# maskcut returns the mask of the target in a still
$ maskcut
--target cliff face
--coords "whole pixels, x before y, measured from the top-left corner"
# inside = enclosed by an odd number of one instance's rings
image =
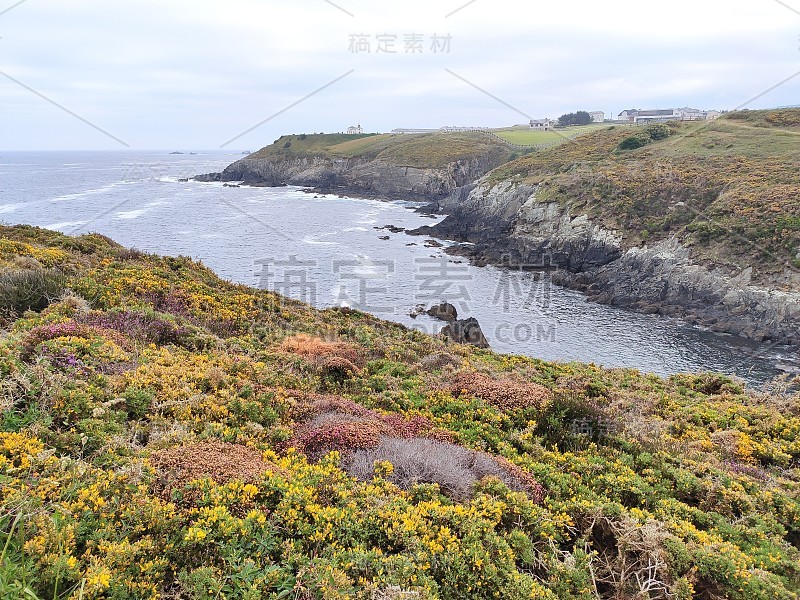
[[[505,182],[497,185],[483,183],[472,190],[467,197],[453,202],[450,216],[436,226],[423,228],[417,232],[470,243],[463,251],[479,262],[503,264],[533,269],[557,269],[552,278],[556,283],[584,291],[595,301],[646,312],[678,317],[711,329],[762,341],[767,340],[800,345],[800,292],[778,290],[751,283],[751,269],[733,275],[693,262],[691,250],[674,237],[641,247],[625,247],[623,236],[598,224],[578,205],[539,199],[537,186]]]
[[[491,170],[508,160],[509,150],[498,146],[491,151],[477,154],[473,152],[444,161],[419,159],[405,160],[401,157],[383,157],[370,152],[364,156],[348,157],[332,155],[303,155],[287,154],[282,156],[274,152],[248,156],[228,166],[223,172],[198,176],[197,181],[243,182],[248,185],[275,186],[290,185],[309,186],[325,191],[370,195],[392,198],[438,200],[446,197],[462,186],[472,183]],[[449,139],[440,141],[432,140],[431,145],[436,143],[447,144]]]
[[[488,262],[506,262],[527,268],[554,267],[578,272],[604,265],[620,257],[622,240],[617,235],[596,225],[585,215],[576,215],[558,203],[538,200],[535,186],[506,182],[493,187],[482,185],[474,188],[464,200],[444,207],[452,214],[437,226],[421,230],[435,235],[473,244],[474,255]]]

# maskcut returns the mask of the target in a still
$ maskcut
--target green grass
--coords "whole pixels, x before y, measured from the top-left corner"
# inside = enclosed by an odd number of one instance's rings
[[[535,145],[557,143],[601,129],[606,126],[599,124],[594,125],[569,127],[562,129],[547,131],[521,130],[508,130],[495,132],[496,135],[509,142],[518,145]]]
[[[478,132],[460,133],[439,133],[412,135],[373,134],[369,135],[320,134],[312,135],[289,135],[281,137],[273,144],[251,155],[246,159],[276,159],[303,156],[342,157],[384,161],[393,164],[421,168],[439,168],[460,160],[483,157],[493,157],[495,165],[511,156],[512,148],[493,136]]]

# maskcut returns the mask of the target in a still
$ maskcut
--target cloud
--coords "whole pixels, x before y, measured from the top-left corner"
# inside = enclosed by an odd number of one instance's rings
[[[364,0],[334,0],[353,17],[322,0],[278,1],[136,0],[125,2],[31,0],[0,16],[0,70],[138,148],[214,148],[352,69],[356,72],[241,138],[241,148],[257,148],[288,132],[339,131],[359,120],[370,132],[402,126],[435,127],[446,124],[508,125],[524,120],[521,115],[446,72],[447,68],[531,116],[554,116],[580,108],[620,112],[623,108],[680,105],[732,109],[800,70],[798,39],[800,16],[775,1],[702,2],[679,0],[666,4],[561,0],[557,3],[524,3],[511,0],[478,0],[447,18],[447,14],[467,3],[460,0],[381,3]],[[118,147],[114,141],[1,76],[0,149],[85,149]],[[753,108],[796,103],[800,77],[755,101]],[[372,52],[356,54],[348,50],[352,34],[367,35]],[[396,36],[395,54],[376,53],[377,35]],[[452,36],[449,52],[434,54],[430,47],[433,35]],[[413,33],[423,37],[423,53],[406,53],[405,36]]]

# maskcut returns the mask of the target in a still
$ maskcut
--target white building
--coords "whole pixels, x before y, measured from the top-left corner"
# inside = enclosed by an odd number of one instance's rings
[[[352,126],[348,127],[347,132],[348,135],[361,134],[363,134],[363,129],[361,125],[360,124],[356,126]]]
[[[396,128],[391,131],[391,133],[396,135],[417,134],[435,133],[441,130],[437,129],[410,128],[409,128]]]
[[[685,121],[695,121],[714,120],[720,117],[722,113],[715,110],[704,110],[688,107],[676,109],[650,110],[628,109],[619,114],[619,120],[635,123],[658,122],[674,121],[678,120]]]
[[[594,123],[603,123],[605,120],[605,113],[602,111],[593,111],[589,113],[591,115],[593,124]]]
[[[557,123],[548,119],[534,119],[530,121],[530,128],[534,130],[541,131],[548,131],[552,130]]]
[[[660,122],[675,121],[683,119],[679,110],[673,109],[642,110],[636,109],[629,109],[622,112],[618,115],[619,120],[635,123]]]

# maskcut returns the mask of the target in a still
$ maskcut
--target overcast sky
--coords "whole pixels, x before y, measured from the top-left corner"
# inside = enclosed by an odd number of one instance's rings
[[[387,131],[397,127],[439,127],[445,125],[504,126],[581,109],[618,113],[626,108],[664,108],[688,106],[717,109],[758,108],[800,104],[800,0],[673,0],[669,2],[561,0],[554,2],[495,0],[414,0],[390,2],[375,0],[295,0],[288,2],[265,0],[23,0],[0,0],[0,150],[99,149],[196,149],[258,149],[285,133],[340,131],[359,122],[368,131]]]

